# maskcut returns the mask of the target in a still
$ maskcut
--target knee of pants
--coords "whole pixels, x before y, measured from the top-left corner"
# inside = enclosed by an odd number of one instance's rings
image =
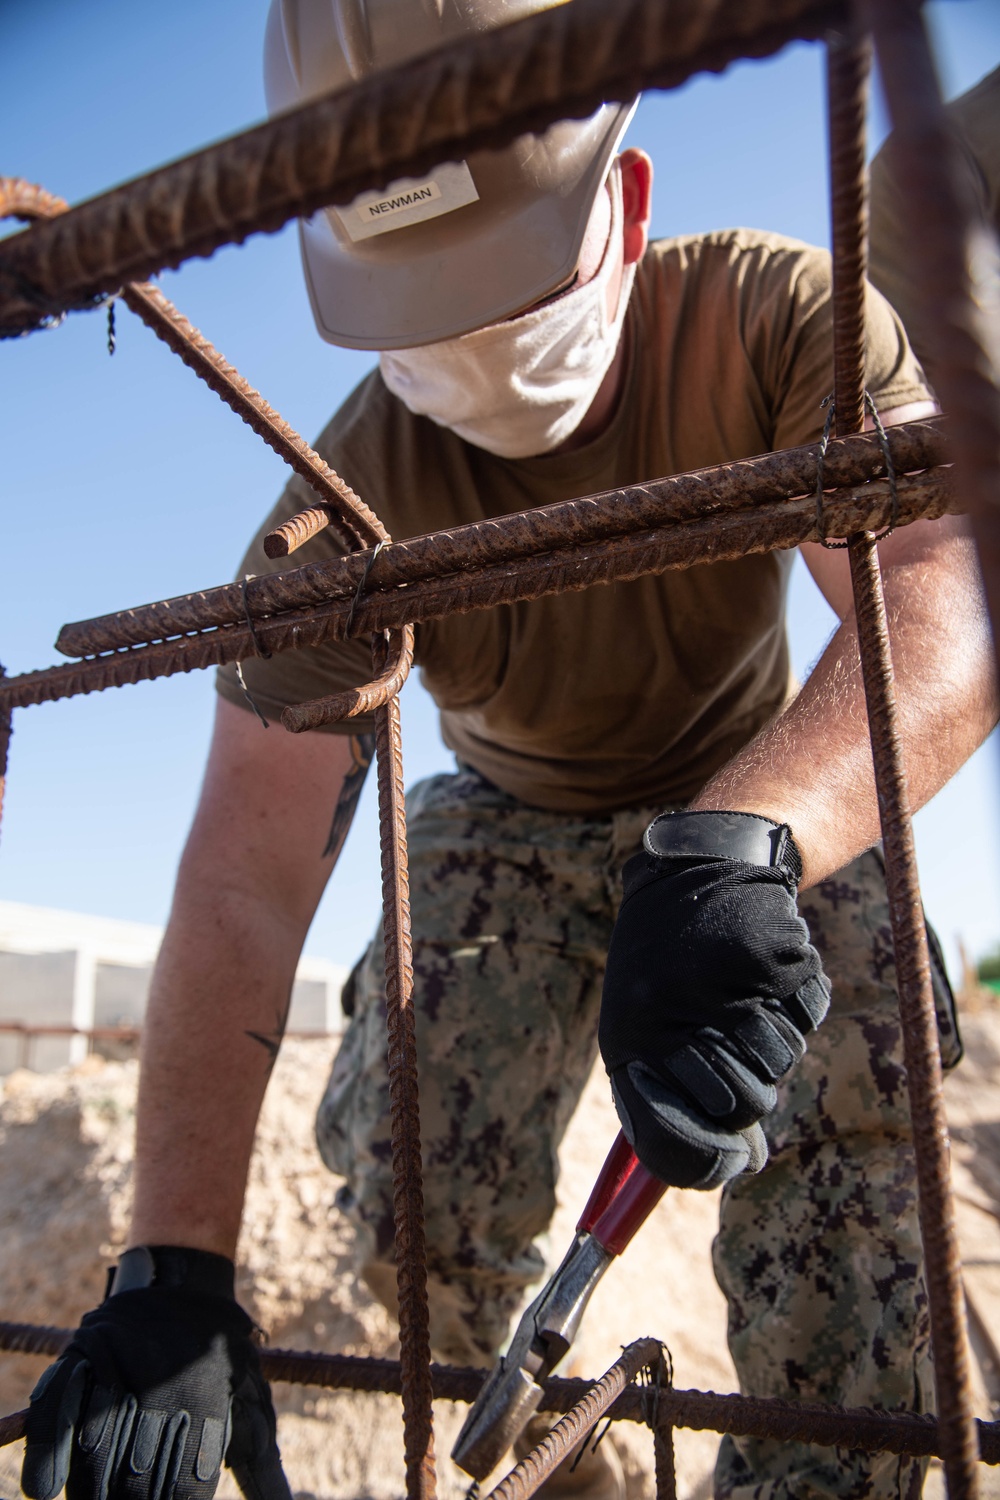
[[[713,1251],[716,1274],[729,1305],[729,1341],[743,1391],[756,1395],[921,1411],[931,1402],[930,1335],[911,1147],[904,1141],[886,1141],[859,1159],[846,1152],[844,1139],[821,1146],[786,1151],[756,1178],[741,1179],[724,1194],[719,1233]]]

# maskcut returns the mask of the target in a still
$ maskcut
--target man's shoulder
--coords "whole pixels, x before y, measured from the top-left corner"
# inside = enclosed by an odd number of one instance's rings
[[[667,237],[651,241],[643,262],[643,274],[650,278],[673,276],[695,278],[704,276],[740,282],[754,276],[789,280],[806,275],[828,281],[830,260],[828,251],[796,238],[775,232],[743,227],[733,227],[709,232]]]

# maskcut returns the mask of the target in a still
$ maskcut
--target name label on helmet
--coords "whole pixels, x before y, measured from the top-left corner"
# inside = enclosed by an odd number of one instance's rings
[[[381,192],[367,192],[360,195],[347,207],[332,210],[351,240],[356,241],[397,230],[422,221],[438,217],[478,200],[479,196],[467,164],[463,162],[442,165],[427,177],[397,179]]]

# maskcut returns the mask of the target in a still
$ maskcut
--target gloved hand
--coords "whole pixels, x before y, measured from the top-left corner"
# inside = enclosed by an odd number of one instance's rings
[[[85,1316],[61,1358],[44,1372],[31,1396],[21,1488],[34,1500],[53,1500],[65,1483],[68,1500],[211,1500],[224,1458],[248,1500],[292,1500],[276,1444],[276,1422],[268,1387],[261,1374],[251,1320],[235,1301],[233,1264],[223,1256],[171,1247],[138,1247],[123,1254],[108,1296],[99,1307]]]
[[[805,1035],[817,1027],[828,1010],[830,987],[795,904],[802,863],[788,828],[752,814],[697,812],[660,815],[645,832],[643,852],[630,859],[623,869],[624,897],[612,936],[604,980],[599,1039],[624,1133],[644,1166],[669,1185],[710,1189],[740,1173],[760,1170],[768,1155],[759,1121],[776,1106],[776,1083],[804,1055]]]

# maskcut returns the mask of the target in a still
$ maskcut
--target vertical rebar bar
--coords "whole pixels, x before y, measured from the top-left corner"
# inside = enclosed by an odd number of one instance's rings
[[[398,698],[393,697],[375,711],[385,950],[386,1009],[401,1373],[407,1500],[435,1500],[432,1395],[426,1274],[416,1045],[412,1001],[413,977],[401,739]],[[377,672],[385,666],[385,642],[376,637],[375,664]]]
[[[2,829],[2,822],[10,740],[12,733],[13,710],[7,709],[0,709],[0,829]],[[0,663],[0,680],[6,675],[5,667]]]
[[[950,1193],[948,1140],[929,961],[904,770],[896,720],[895,690],[877,542],[867,531],[850,537],[849,553],[862,670],[883,841],[916,1162],[920,1224],[925,1257],[939,1416],[950,1500],[972,1500],[977,1491],[977,1442],[973,1415],[957,1241]],[[827,53],[833,249],[836,435],[861,430],[864,414],[864,313],[867,223],[865,164],[865,117],[870,51],[867,39],[840,35],[829,40]]]
[[[654,1427],[654,1463],[656,1500],[677,1500],[675,1457],[672,1425],[662,1424]]]
[[[892,0],[860,0],[875,41],[881,78],[893,126],[893,161],[903,193],[908,232],[907,267],[918,301],[927,311],[926,337],[937,393],[949,417],[958,490],[973,519],[1000,665],[1000,313],[995,288],[1000,272],[1000,251],[994,231],[980,219],[975,204],[967,198],[955,161],[957,147],[945,112],[921,6]],[[977,298],[973,291],[973,271],[980,273],[986,295]]]

